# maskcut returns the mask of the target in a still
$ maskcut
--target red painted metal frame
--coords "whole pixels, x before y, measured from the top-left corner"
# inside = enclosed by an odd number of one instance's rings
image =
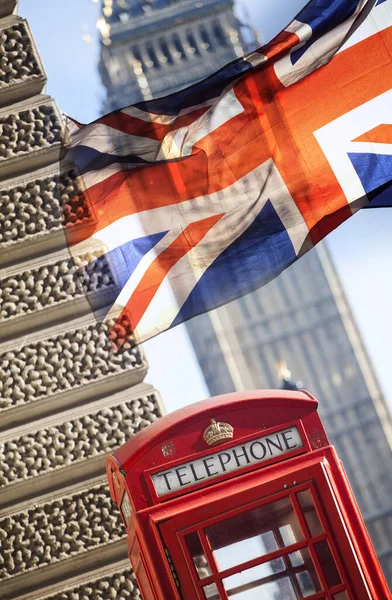
[[[202,530],[208,523],[218,522],[224,515],[240,513],[252,506],[258,506],[286,496],[290,496],[305,539],[291,546],[249,562],[245,568],[308,546],[321,584],[327,584],[319,567],[314,545],[327,536],[344,584],[328,592],[323,591],[309,596],[306,600],[333,600],[331,593],[336,594],[346,586],[351,600],[387,600],[391,597],[342,465],[329,443],[317,412],[317,400],[306,392],[259,391],[229,394],[192,405],[165,417],[136,435],[107,459],[107,473],[112,500],[120,506],[123,493],[127,492],[133,512],[128,527],[127,542],[132,565],[141,585],[146,582],[149,589],[143,590],[144,600],[196,600],[202,587],[194,577],[194,566],[184,547],[184,535],[198,528]],[[281,456],[247,466],[160,497],[156,493],[150,475],[231,447],[294,426],[298,427],[304,447]],[[310,487],[325,534],[312,538],[295,493]],[[212,417],[231,423],[235,427],[234,440],[206,449],[202,433]],[[165,551],[167,547],[185,590],[183,597],[178,593]],[[164,456],[161,447],[171,440],[176,450],[176,460]],[[207,540],[202,532],[201,538],[205,553],[214,563]],[[222,574],[214,573],[223,598]],[[203,579],[203,585],[215,579]]]
[[[302,447],[265,461],[253,463],[216,477],[211,478],[163,496],[158,496],[155,489],[151,476],[158,472],[163,472],[174,468],[179,465],[184,464],[195,459],[195,455],[189,455],[173,461],[164,465],[145,470],[144,474],[149,491],[154,504],[158,504],[172,499],[201,489],[235,477],[239,475],[285,461],[302,454],[309,452],[311,448],[302,420],[301,419],[282,425],[278,425],[271,428],[259,430],[256,434],[254,433],[229,442],[208,448],[205,452],[197,454],[197,459],[199,459],[217,452],[223,452],[228,449],[248,442],[255,439],[273,434],[297,426],[303,445]]]
[[[328,529],[325,518],[321,510],[321,505],[314,488],[314,484],[311,480],[288,490],[284,490],[252,503],[249,509],[269,504],[283,498],[289,498],[301,528],[304,539],[294,544],[279,549],[241,564],[219,572],[204,531],[206,527],[243,512],[244,507],[238,507],[225,517],[221,515],[203,523],[196,527],[189,527],[176,533],[185,558],[189,572],[193,573],[193,583],[195,588],[201,592],[198,598],[205,598],[202,594],[202,587],[215,582],[222,596],[226,600],[227,595],[220,581],[236,573],[270,561],[279,558],[287,558],[289,554],[302,549],[308,549],[318,577],[323,589],[320,591],[308,596],[309,600],[316,600],[327,597],[332,599],[332,595],[346,590],[351,593],[345,582],[343,567],[335,547],[332,552],[342,583],[331,587],[327,583],[317,554],[313,546],[321,541],[328,541],[330,546],[332,545],[327,533]],[[202,545],[212,571],[212,575],[199,581],[192,561],[186,549],[185,536],[194,531],[198,531]],[[305,489],[310,491],[318,516],[323,527],[324,533],[317,536],[312,536],[297,498],[297,494]],[[303,564],[296,569],[303,569]],[[286,577],[286,570],[281,575]]]
[[[237,392],[214,397],[187,406],[167,415],[141,431],[135,436],[131,438],[115,452],[116,459],[126,473],[136,463],[147,447],[149,449],[159,443],[168,439],[179,426],[183,428],[195,419],[208,417],[211,411],[217,412],[227,411],[238,415],[240,403],[243,407],[251,403],[265,402],[270,407],[275,405],[283,409],[289,408],[298,412],[303,411],[307,414],[316,413],[318,402],[308,391],[260,390],[245,392]],[[284,419],[280,422],[285,423]]]
[[[163,470],[175,459],[181,461],[191,455],[192,459],[204,453],[209,454],[213,450],[208,450],[201,434],[210,423],[212,418],[231,423],[234,427],[233,445],[241,439],[276,428],[283,428],[289,424],[301,420],[307,433],[311,449],[329,444],[317,412],[317,400],[306,392],[289,392],[274,390],[254,390],[256,391],[228,394],[200,402],[165,416],[140,432],[107,458],[107,473],[112,499],[117,502],[116,490],[112,478],[111,471],[126,479],[126,484],[135,512],[151,506],[157,497],[155,490],[148,486],[145,472],[150,469]],[[162,453],[162,446],[172,441],[176,454],[168,458]],[[218,447],[224,448],[223,444]]]
[[[338,508],[340,513],[341,524],[348,532],[354,552],[362,566],[363,572],[370,590],[372,597],[388,600],[392,598],[384,577],[367,530],[362,518],[358,505],[354,496],[342,463],[340,461],[334,448],[332,448],[336,462],[340,467],[337,469],[333,469],[333,464],[326,463],[321,466],[327,474],[326,481],[328,484],[328,489],[326,485],[322,493],[328,494],[332,493],[334,497],[339,499],[339,504]],[[378,568],[379,572],[379,577],[374,577]]]
[[[363,561],[358,561],[352,541],[352,537],[342,518],[341,505],[332,489],[328,470],[340,463],[333,449],[329,447],[306,456],[298,457],[291,462],[291,468],[278,479],[266,478],[264,473],[252,473],[253,484],[239,490],[238,494],[223,496],[210,502],[205,497],[204,505],[193,511],[188,507],[177,516],[173,516],[159,525],[162,535],[176,565],[180,579],[186,584],[185,595],[186,600],[195,600],[203,597],[196,595],[195,583],[189,575],[194,571],[181,543],[185,535],[198,528],[222,520],[223,513],[227,517],[300,491],[308,487],[312,488],[313,499],[326,535],[313,538],[308,550],[317,566],[318,562],[313,544],[327,537],[343,583],[328,593],[327,588],[322,592],[309,596],[309,600],[328,598],[346,588],[351,600],[370,600],[370,598],[386,599],[390,597],[386,583],[381,573],[372,572],[374,584],[368,587],[369,580],[363,571]],[[346,481],[345,489],[341,488],[339,496],[346,506],[352,504],[351,491]],[[371,546],[367,548],[368,566],[377,569],[377,560]],[[366,533],[362,520],[358,520],[354,510],[350,520],[355,524],[357,533],[361,530]],[[257,565],[283,553],[280,551],[254,560]],[[307,536],[310,535],[302,517],[298,505],[295,500],[295,506],[302,527]],[[285,490],[284,482],[290,480],[290,475],[301,481],[295,486],[291,485]],[[304,542],[289,547],[291,552],[307,546]],[[208,546],[204,541],[203,547],[207,557],[212,558]],[[366,545],[357,556],[365,559]],[[253,563],[241,565],[241,570],[253,566]],[[321,582],[325,585],[325,580],[322,572],[318,574]],[[212,578],[204,578],[203,585],[210,583]],[[160,521],[158,513],[153,518],[155,522]],[[222,586],[217,586],[224,598]],[[345,570],[343,567],[342,554],[344,558]],[[339,471],[334,467],[334,475]],[[228,571],[225,576],[232,574]]]

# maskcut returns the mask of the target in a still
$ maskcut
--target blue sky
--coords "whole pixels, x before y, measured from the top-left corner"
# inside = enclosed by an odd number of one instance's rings
[[[392,352],[392,328],[391,321],[392,277],[391,273],[392,255],[391,233],[392,229],[392,209],[362,211],[329,236],[328,243],[346,294],[387,400],[392,407],[392,369],[390,363]],[[19,14],[29,21],[48,76],[47,93],[55,98],[61,110],[83,122],[88,122],[99,116],[103,95],[97,69],[99,49],[95,24],[99,13],[99,3],[92,0],[19,0]],[[168,410],[172,410],[184,404],[202,399],[208,395],[184,327],[178,327],[148,342],[145,346],[150,368],[147,380],[160,390]],[[253,26],[258,29],[264,41],[282,29],[305,3],[304,0],[242,0],[241,4],[248,12]]]

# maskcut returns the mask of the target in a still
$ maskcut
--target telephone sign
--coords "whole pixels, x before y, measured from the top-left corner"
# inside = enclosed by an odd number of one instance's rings
[[[158,496],[163,496],[171,492],[191,486],[201,481],[205,481],[236,470],[248,465],[262,462],[275,457],[283,455],[304,446],[298,430],[294,425],[294,427],[276,432],[266,436],[259,437],[240,445],[210,454],[208,456],[181,464],[169,470],[164,470],[152,475],[152,480]]]
[[[324,430],[317,412],[317,402],[308,392],[264,390],[219,396],[187,407],[164,417],[136,435],[107,459],[107,474],[112,499],[119,507],[127,532],[128,554],[144,600],[363,600],[387,600],[391,597],[342,465]]]

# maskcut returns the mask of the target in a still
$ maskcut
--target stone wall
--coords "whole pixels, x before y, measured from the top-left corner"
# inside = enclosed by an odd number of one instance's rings
[[[63,258],[47,264],[25,269],[5,277],[2,283],[2,295],[0,299],[0,319],[12,319],[34,313],[38,310],[43,310],[51,306],[56,306],[85,294],[95,293],[114,286],[115,282],[108,263],[104,256],[98,258],[88,265],[88,277],[79,276],[80,268],[88,263],[86,255],[82,255],[75,259]]]
[[[140,599],[137,584],[128,562],[124,528],[118,512],[110,500],[104,470],[105,456],[162,414],[159,393],[143,382],[148,365],[141,349],[128,342],[116,354],[109,343],[107,328],[96,323],[87,300],[83,268],[88,262],[86,252],[71,259],[65,244],[64,223],[82,227],[90,216],[79,195],[80,183],[72,172],[59,166],[62,137],[62,119],[55,102],[43,93],[46,77],[28,23],[14,14],[15,1],[0,0],[0,390],[0,599],[5,600],[95,600]],[[89,264],[89,292],[95,299],[116,291],[115,277],[104,257]]]
[[[67,467],[76,463],[100,456],[112,451],[124,443],[129,437],[154,421],[159,413],[159,402],[155,392],[146,386],[146,390],[140,390],[135,398],[128,394],[126,400],[110,406],[106,400],[97,407],[85,406],[88,412],[71,417],[69,413],[56,415],[57,419],[47,424],[40,422],[40,427],[26,430],[18,436],[0,442],[0,495],[3,488],[57,470]]]
[[[79,199],[77,180],[71,171],[59,172],[58,164],[2,183],[0,191],[0,244],[4,251],[0,261],[0,265],[11,263],[22,253],[27,244],[31,245],[30,256],[40,253],[44,241],[55,246],[64,242],[62,232],[64,223],[81,223],[90,216],[86,213],[86,204]]]
[[[69,590],[52,595],[41,600],[103,600],[116,600],[120,599],[141,600],[141,596],[135,579],[131,569],[127,568],[120,572],[81,585]]]
[[[45,81],[45,73],[34,43],[28,24],[17,16],[9,16],[0,23],[0,54],[2,58],[0,66],[0,105],[7,104],[41,92]],[[2,1],[0,8],[0,17],[6,16],[7,6],[9,11],[13,10],[15,2]]]
[[[1,561],[5,579],[54,563],[123,538],[125,533],[119,513],[113,511],[106,482],[93,486],[88,485],[81,491],[40,504],[36,504],[0,519],[0,538],[2,549]]]

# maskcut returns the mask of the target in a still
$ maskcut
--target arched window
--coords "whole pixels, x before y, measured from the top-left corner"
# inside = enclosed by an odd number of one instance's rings
[[[166,40],[163,38],[161,38],[160,41],[160,46],[162,54],[167,58],[167,62],[171,64],[173,64],[173,58],[167,44]]]
[[[155,51],[153,47],[151,46],[149,46],[147,50],[150,61],[153,63],[153,67],[156,68],[160,68],[160,64]]]
[[[220,46],[226,46],[228,42],[227,38],[221,25],[217,22],[215,22],[213,28],[214,35]]]
[[[201,27],[200,32],[201,38],[205,49],[209,50],[209,51],[213,49],[213,45],[209,34],[205,28],[203,27]]]
[[[176,50],[177,54],[176,58],[186,59],[186,54],[183,47],[182,43],[178,35],[179,34],[174,34],[173,37],[173,43]]]
[[[194,49],[194,54],[200,55],[200,50],[193,34],[189,29],[187,32],[187,41],[189,45],[189,47]]]
[[[136,46],[133,50],[133,54],[135,59],[140,63],[143,68],[146,66],[144,62],[140,52],[138,48]]]

